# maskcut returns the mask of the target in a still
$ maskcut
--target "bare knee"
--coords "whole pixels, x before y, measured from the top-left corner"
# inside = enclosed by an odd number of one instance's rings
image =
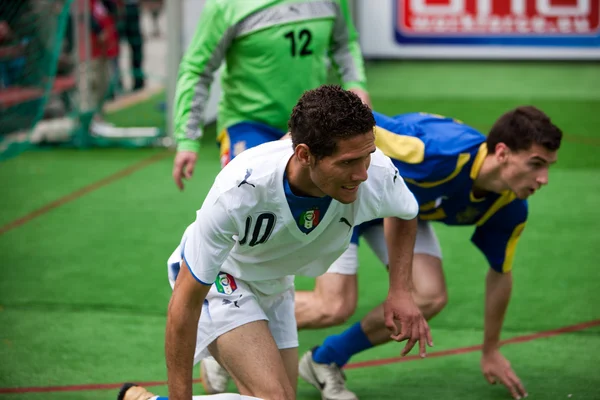
[[[318,278],[315,289],[315,293],[319,300],[319,307],[323,327],[340,325],[348,320],[353,314],[355,310],[357,301],[357,284],[356,275],[347,275],[335,273],[330,274],[328,273]]]
[[[349,319],[353,314],[355,310],[357,301],[357,284],[355,275],[346,275],[335,273],[327,273],[317,278],[314,291],[310,292],[296,292],[295,313],[298,326],[299,329],[311,329],[335,326],[343,323]]]
[[[448,296],[446,291],[442,291],[434,294],[422,295],[417,294],[417,298],[416,301],[425,317],[429,319],[441,312],[448,302]]]
[[[354,313],[356,306],[356,296],[348,294],[338,293],[324,293],[320,291],[311,292],[310,311],[310,319],[302,318],[302,313],[296,312],[296,317],[299,327],[304,328],[322,328],[339,325],[347,321]],[[298,312],[298,301],[296,304]]]
[[[356,301],[348,301],[341,297],[334,299],[325,299],[321,305],[322,318],[327,326],[336,326],[345,323],[354,313],[356,306]]]
[[[430,319],[442,310],[446,305],[448,301],[445,279],[443,272],[441,259],[437,257],[427,254],[415,254],[413,262],[413,281],[415,288],[415,293],[414,298],[425,318]]]

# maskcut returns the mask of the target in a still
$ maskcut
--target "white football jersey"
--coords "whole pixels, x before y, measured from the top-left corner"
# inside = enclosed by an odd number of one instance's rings
[[[372,155],[367,180],[359,186],[357,200],[350,204],[343,204],[333,199],[318,225],[308,234],[301,232],[293,216],[284,192],[284,173],[289,160],[293,153],[291,140],[281,140],[264,144],[245,151],[234,159],[219,173],[194,222],[186,229],[179,250],[196,279],[205,284],[212,284],[221,270],[252,285],[257,290],[266,294],[273,294],[284,290],[293,285],[293,275],[316,276],[323,274],[348,246],[352,232],[352,227],[369,220],[391,216],[407,219],[415,218],[418,211],[417,202],[389,158],[378,150]]]

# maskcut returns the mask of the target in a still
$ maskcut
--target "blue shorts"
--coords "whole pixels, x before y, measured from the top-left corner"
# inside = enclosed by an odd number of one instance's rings
[[[368,221],[361,224],[353,228],[353,232],[351,238],[351,243],[358,245],[359,241],[359,237],[362,236],[363,232],[370,228],[370,227],[383,224],[383,219],[377,219],[369,221]]]
[[[245,150],[269,142],[279,140],[285,133],[278,129],[265,124],[254,122],[243,122],[233,125],[225,129],[219,134],[217,139],[220,145],[220,152],[221,166],[223,167],[234,158]]]

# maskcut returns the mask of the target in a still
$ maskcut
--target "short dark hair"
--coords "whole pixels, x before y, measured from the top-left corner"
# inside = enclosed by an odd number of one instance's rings
[[[533,106],[520,106],[503,114],[494,124],[490,131],[486,141],[489,153],[494,153],[497,143],[505,143],[512,151],[529,150],[534,143],[540,145],[551,151],[555,151],[559,149],[562,137],[562,132],[551,120],[544,112]]]
[[[317,160],[330,156],[335,152],[338,140],[348,139],[361,134],[365,134],[373,130],[375,124],[375,120],[371,110],[357,95],[336,85],[324,85],[315,89],[304,92],[293,109],[288,125],[294,149],[298,144],[306,144]]]

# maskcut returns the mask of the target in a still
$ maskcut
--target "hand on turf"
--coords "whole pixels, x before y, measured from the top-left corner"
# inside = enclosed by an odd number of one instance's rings
[[[178,151],[175,157],[172,176],[177,186],[180,190],[184,190],[183,178],[188,179],[192,177],[197,159],[197,153],[190,151]]]
[[[519,399],[523,397],[527,397],[527,393],[524,387],[512,369],[508,360],[501,354],[499,350],[496,350],[491,352],[483,354],[481,361],[482,372],[487,381],[491,384],[496,384],[498,381],[507,387],[514,399]]]
[[[419,353],[421,357],[425,357],[426,353],[426,343],[431,347],[433,343],[428,323],[415,303],[410,293],[403,294],[389,295],[384,304],[384,313],[385,323],[388,329],[392,331],[391,338],[396,341],[400,342],[408,339],[408,341],[401,354],[403,356],[407,354],[413,347],[419,341]]]

